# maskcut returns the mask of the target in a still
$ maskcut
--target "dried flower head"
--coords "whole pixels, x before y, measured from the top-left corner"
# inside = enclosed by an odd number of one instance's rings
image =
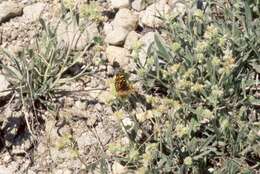
[[[188,166],[191,166],[192,164],[192,158],[189,156],[184,159],[184,164]]]
[[[207,39],[211,40],[215,38],[216,38],[216,37],[218,34],[218,28],[217,27],[213,25],[209,25],[207,28],[205,33],[204,34],[204,38]]]
[[[175,129],[176,133],[177,136],[181,138],[182,137],[188,134],[189,127],[188,129],[188,127],[183,125],[184,124],[177,124]]]
[[[191,88],[191,91],[194,92],[202,92],[204,88],[204,85],[196,82]]]

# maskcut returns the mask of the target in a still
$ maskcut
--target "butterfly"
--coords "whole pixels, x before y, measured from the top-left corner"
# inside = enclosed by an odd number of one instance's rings
[[[123,71],[125,70],[119,70],[115,77],[115,89],[117,93],[118,96],[125,97],[133,93],[134,91],[133,85],[129,84],[128,78],[127,80],[126,73]]]

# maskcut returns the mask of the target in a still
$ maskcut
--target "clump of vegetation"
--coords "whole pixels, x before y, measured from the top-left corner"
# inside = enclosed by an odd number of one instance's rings
[[[82,4],[80,7],[80,14],[82,17],[86,17],[87,18],[91,21],[98,22],[100,22],[104,20],[104,16],[103,18],[101,11],[101,7],[98,4],[97,2],[91,2],[88,4]]]
[[[259,95],[260,37],[260,22],[259,1],[218,1],[212,0],[203,5],[194,3],[187,9],[197,9],[182,16],[171,16],[165,20],[164,32],[168,34],[168,40],[165,41],[156,33],[155,40],[151,46],[145,65],[137,63],[139,75],[142,77],[144,89],[153,96],[147,99],[152,107],[144,112],[131,115],[126,124],[120,119],[125,131],[129,135],[129,130],[134,131],[135,138],[129,137],[129,142],[119,142],[112,144],[109,149],[121,163],[131,169],[137,170],[141,173],[252,173],[260,170],[260,137],[259,106],[260,102]],[[148,123],[152,126],[148,132],[146,127],[140,131],[147,133],[143,140],[137,139],[141,128]],[[117,115],[122,112],[118,110]]]
[[[29,48],[24,50],[17,55],[14,55],[3,50],[0,50],[11,59],[10,65],[1,65],[5,76],[11,84],[11,89],[21,102],[23,107],[23,112],[32,113],[31,121],[35,119],[41,109],[50,109],[53,104],[53,100],[60,91],[59,87],[68,82],[74,80],[84,74],[89,66],[83,65],[79,66],[76,74],[68,74],[71,68],[75,67],[75,65],[80,65],[84,55],[87,50],[87,46],[82,52],[73,52],[71,46],[72,45],[62,45],[58,43],[56,31],[59,24],[54,28],[46,24],[42,19],[40,20],[43,30],[33,46],[33,48]]]
[[[73,9],[75,7],[76,1],[77,0],[62,0],[61,3],[63,4],[66,9]]]
[[[62,1],[62,5],[65,9],[69,9],[71,11],[77,11],[80,15],[80,17],[85,18],[86,18],[91,21],[96,22],[101,22],[104,20],[104,16],[102,16],[102,9],[98,3],[99,2],[91,1],[87,3],[78,3],[77,1],[73,0],[64,0]]]

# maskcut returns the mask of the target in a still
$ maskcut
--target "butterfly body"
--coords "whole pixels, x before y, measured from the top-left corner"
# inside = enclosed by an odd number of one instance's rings
[[[126,76],[125,72],[122,70],[121,70],[116,74],[115,81],[115,88],[118,95],[119,96],[123,97],[127,96],[133,92],[133,86],[130,84],[129,83]]]

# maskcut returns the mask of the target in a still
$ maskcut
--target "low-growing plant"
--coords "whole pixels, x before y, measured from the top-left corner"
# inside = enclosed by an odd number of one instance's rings
[[[11,84],[11,89],[20,100],[24,109],[29,112],[32,112],[34,116],[37,116],[38,111],[44,108],[50,109],[53,103],[53,99],[60,90],[59,89],[62,85],[76,79],[81,76],[86,72],[88,65],[81,64],[83,58],[88,48],[88,44],[83,51],[77,52],[72,50],[71,44],[66,45],[62,43],[58,44],[56,31],[59,23],[55,27],[51,27],[51,25],[45,23],[44,19],[40,19],[43,31],[41,32],[39,37],[37,37],[33,48],[29,48],[25,49],[17,55],[15,55],[4,50],[0,51],[9,58],[11,62],[9,65],[2,64],[3,72],[6,77]],[[80,65],[76,73],[71,75],[67,72],[76,65]]]
[[[138,141],[130,138],[129,148],[122,144],[118,145],[119,151],[123,149],[120,155],[119,161],[129,167],[136,169],[141,173],[249,173],[253,173],[260,170],[260,157],[259,112],[258,108],[260,102],[259,95],[260,35],[260,17],[258,1],[214,1],[205,1],[206,4],[194,3],[187,9],[193,9],[184,16],[171,16],[164,19],[165,25],[163,32],[167,34],[167,41],[163,40],[159,34],[155,34],[154,42],[150,47],[145,65],[142,60],[137,60],[138,71],[143,80],[143,87],[150,95],[156,95],[149,99],[153,109],[134,115],[132,124],[141,126],[148,122],[152,123],[153,131],[144,141]],[[133,149],[138,150],[135,160],[128,161]]]
[[[68,9],[70,11],[77,11],[81,18],[86,18],[90,21],[95,22],[101,22],[104,20],[104,16],[102,16],[102,9],[98,2],[92,1],[91,1],[87,3],[80,3],[74,0],[62,0],[61,3],[61,4],[64,9]]]
[[[101,7],[98,4],[97,2],[91,2],[88,4],[83,4],[79,7],[80,9],[80,14],[82,17],[86,17],[87,18],[91,21],[98,22],[100,22],[104,20],[104,16],[103,18],[101,11]]]

